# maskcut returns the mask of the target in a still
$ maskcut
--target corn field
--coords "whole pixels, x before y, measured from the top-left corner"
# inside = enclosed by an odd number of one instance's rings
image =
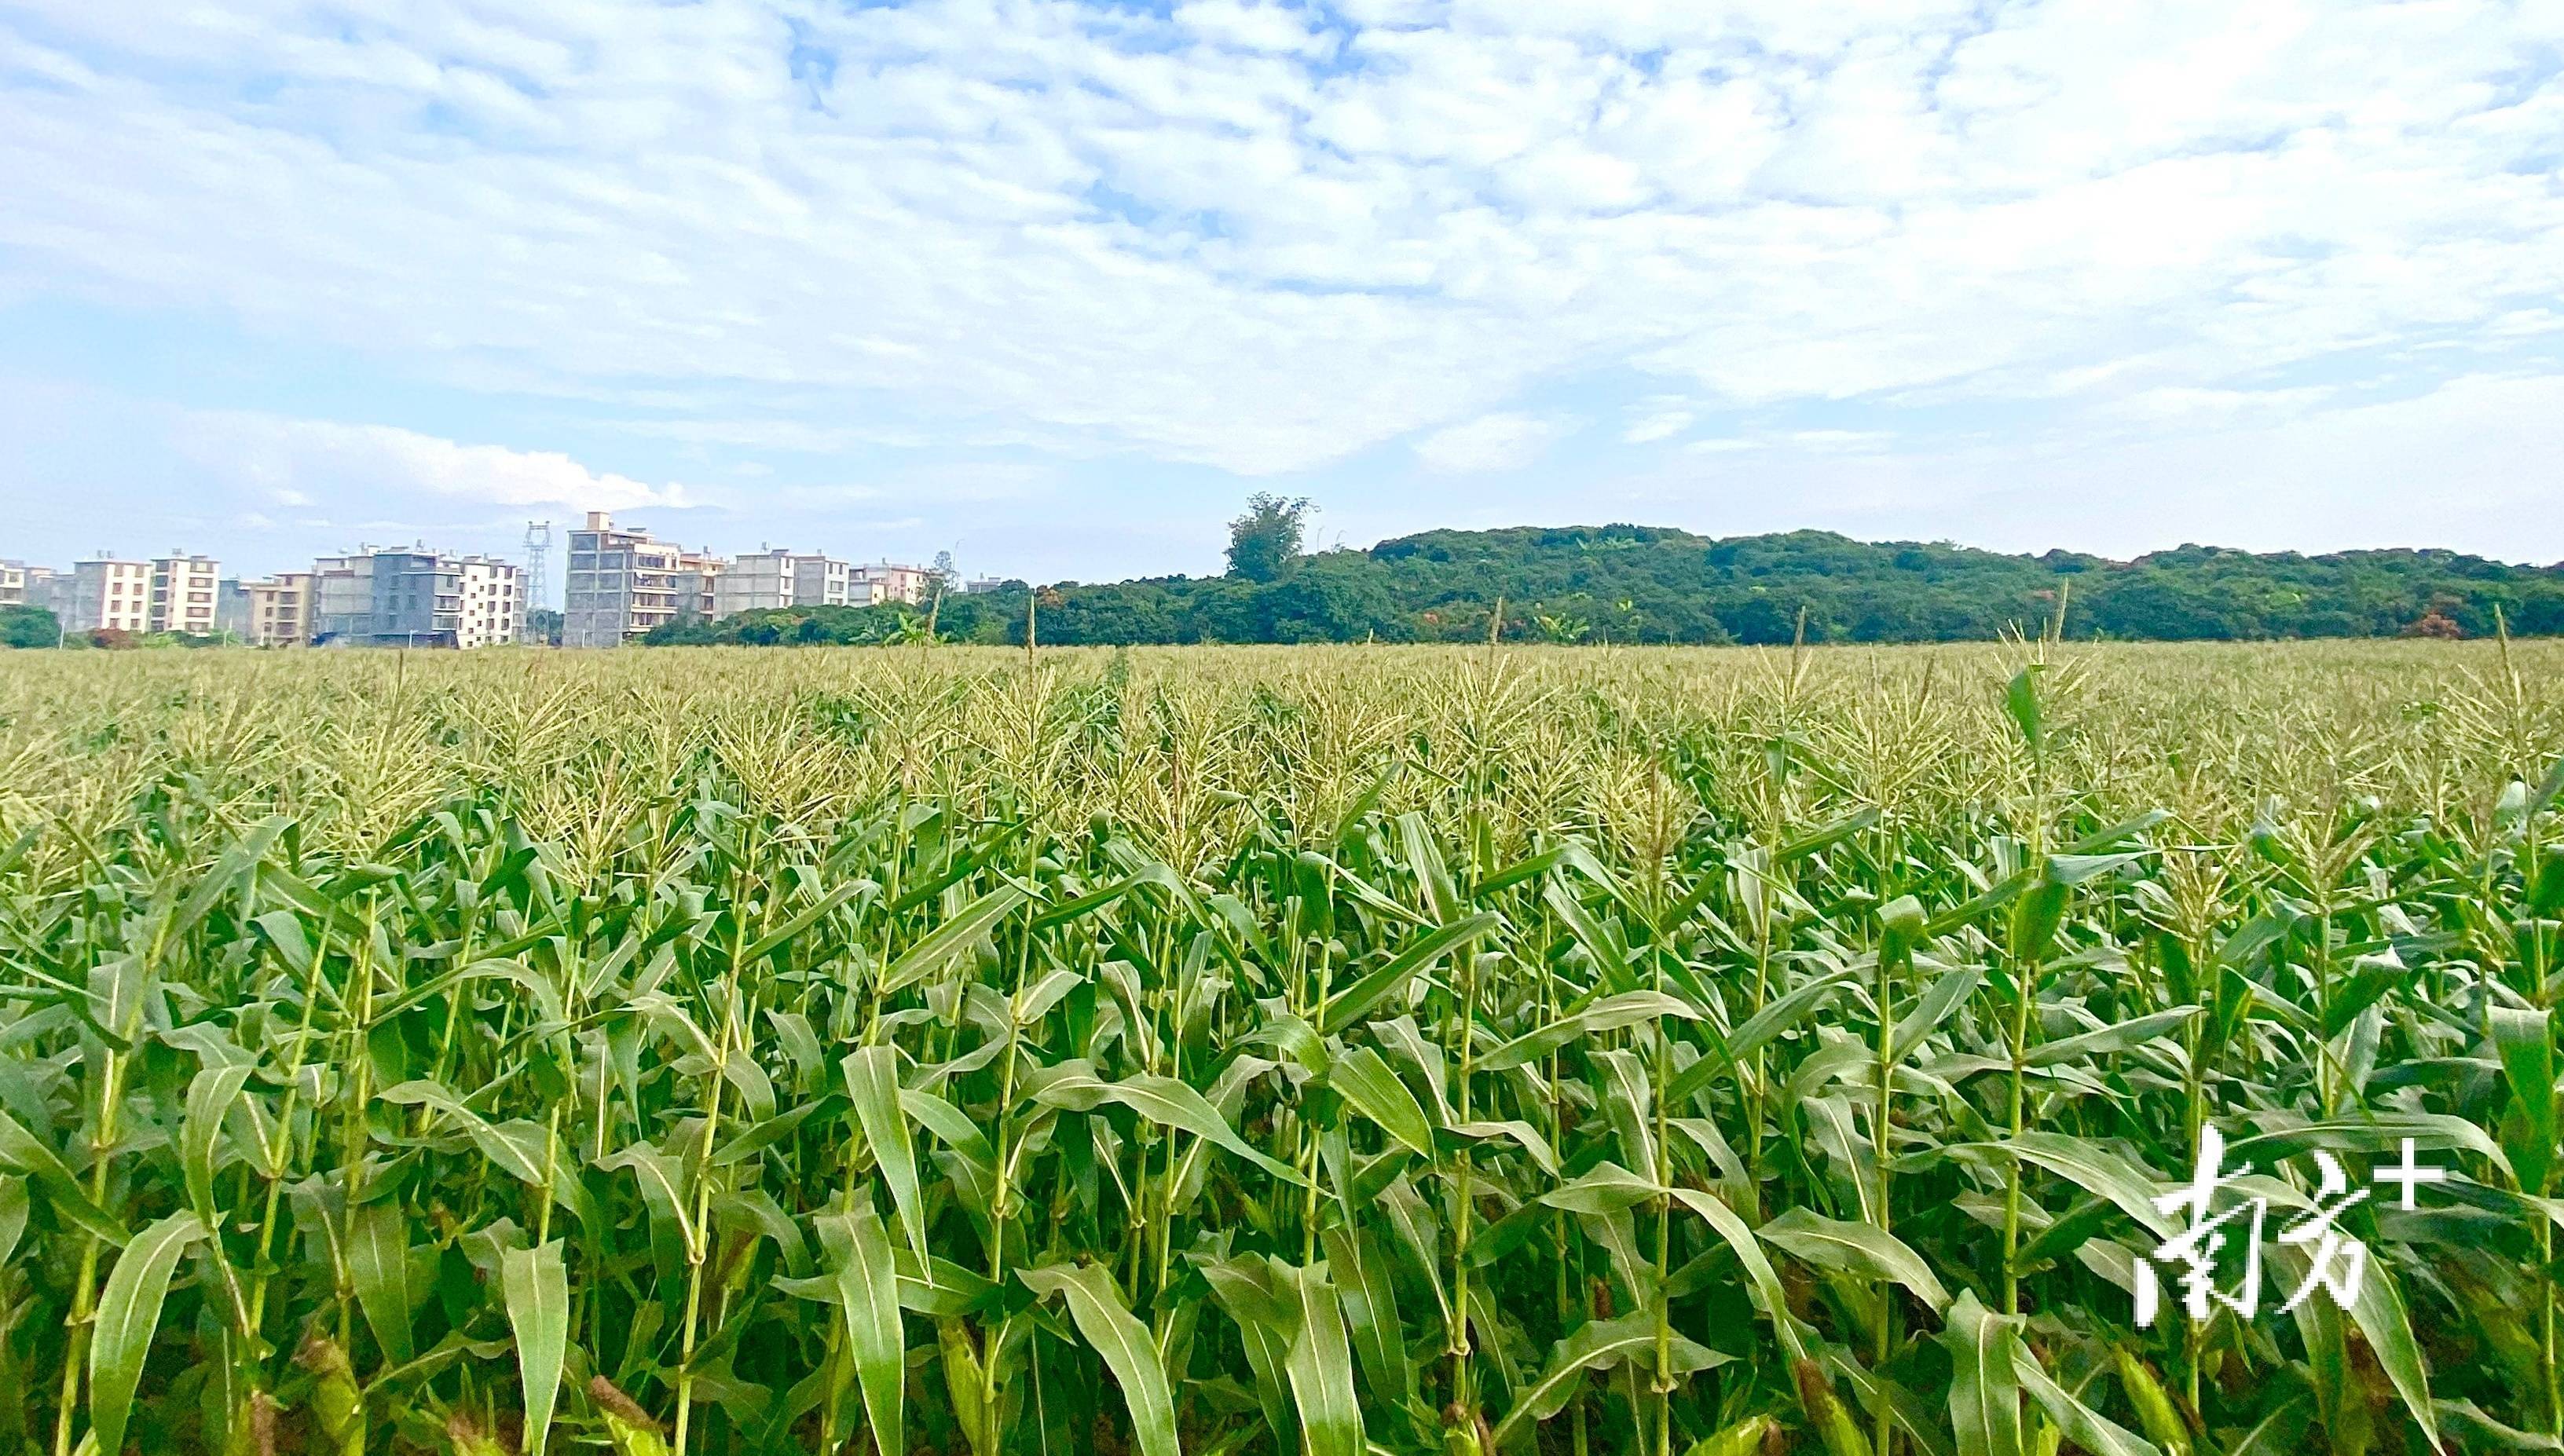
[[[1025,654],[971,651],[0,654],[0,1450],[43,1452],[1194,1453],[1956,1456],[2564,1450],[2556,1260],[2558,917],[2564,917],[2564,644],[2516,643],[2120,647],[2023,643],[1893,650],[1215,649]],[[2168,1242],[2207,1135],[2237,1178],[2199,1208],[2267,1207],[2255,1309],[2216,1299],[2194,1320]],[[2407,1204],[2372,1176],[2413,1156],[2447,1173]],[[2281,1305],[2358,1251],[2357,1294]],[[2243,1296],[2241,1222],[2212,1261],[2221,1293]],[[2326,1205],[2338,1246],[2279,1236]]]

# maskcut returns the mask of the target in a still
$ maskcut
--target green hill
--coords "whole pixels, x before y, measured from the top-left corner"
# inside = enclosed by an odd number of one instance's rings
[[[1269,580],[1181,576],[1042,587],[1036,619],[1043,644],[1484,640],[1499,596],[1507,641],[1776,644],[1793,639],[1803,611],[1810,641],[1907,642],[1988,639],[2015,628],[2035,632],[2065,603],[2069,636],[2161,640],[2490,634],[2498,608],[2515,634],[2564,633],[2564,564],[2528,568],[2444,550],[2371,550],[2311,556],[2187,545],[2124,562],[2063,551],[2021,556],[1942,543],[1862,542],[1821,530],[1716,539],[1673,528],[1619,525],[1424,531],[1360,549],[1291,557]],[[655,642],[867,642],[915,632],[914,611],[825,608],[750,613],[717,622],[679,622],[652,635]],[[945,598],[937,630],[965,641],[1021,643],[1029,588],[1016,582],[998,590]]]

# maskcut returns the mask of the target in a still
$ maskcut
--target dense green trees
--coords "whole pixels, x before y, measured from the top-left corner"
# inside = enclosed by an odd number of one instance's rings
[[[61,635],[58,618],[51,610],[23,605],[0,606],[0,647],[17,648],[52,648],[58,645]]]
[[[1246,512],[1231,521],[1227,559],[1230,575],[1257,582],[1271,582],[1281,577],[1299,558],[1303,537],[1303,520],[1312,504],[1306,497],[1294,500],[1260,492],[1248,498]]]
[[[1356,549],[1298,555],[1296,503],[1261,497],[1237,522],[1230,576],[1056,585],[1039,609],[1039,640],[1045,644],[1351,641],[1484,641],[1500,597],[1507,640],[1647,643],[1782,643],[1804,628],[1810,641],[1987,640],[2013,628],[2034,631],[2064,609],[2070,635],[2152,640],[2395,636],[2435,616],[2469,637],[2493,632],[2497,610],[2520,635],[2564,633],[2564,565],[2525,568],[2443,550],[2379,550],[2312,556],[2186,546],[2125,562],[2060,551],[2027,557],[1939,543],[1868,543],[1818,531],[1714,539],[1672,529],[1628,525],[1425,532]],[[661,629],[653,642],[878,642],[919,635],[923,609],[795,609]],[[938,634],[963,641],[1022,642],[1027,588],[1013,583],[1001,590],[943,599]]]

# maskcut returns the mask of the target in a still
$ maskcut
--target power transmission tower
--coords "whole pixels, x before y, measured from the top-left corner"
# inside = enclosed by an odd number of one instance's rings
[[[547,582],[547,560],[550,547],[550,521],[528,521],[524,542],[526,557],[524,589],[521,598],[520,639],[524,634],[524,613],[548,609]]]

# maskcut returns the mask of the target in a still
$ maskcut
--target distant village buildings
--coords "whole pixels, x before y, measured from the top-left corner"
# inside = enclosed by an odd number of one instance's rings
[[[0,607],[29,606],[53,611],[66,633],[220,635],[258,647],[318,646],[482,647],[527,638],[530,582],[520,564],[492,556],[443,552],[421,543],[406,547],[361,546],[314,560],[310,569],[256,578],[223,577],[212,557],[174,550],[158,557],[127,559],[101,553],[61,571],[16,560],[0,560]],[[821,553],[769,548],[727,558],[657,539],[644,529],[616,526],[608,513],[591,511],[570,534],[559,642],[570,647],[612,647],[633,641],[666,622],[759,610],[924,602],[937,588],[936,570],[887,560],[861,564]]]
[[[856,564],[820,553],[771,548],[725,558],[657,539],[645,530],[615,525],[609,513],[589,512],[581,527],[569,531],[561,645],[572,647],[611,647],[637,639],[663,623],[689,616],[716,619],[745,611],[922,602],[933,592],[936,575],[930,568],[891,562]]]

